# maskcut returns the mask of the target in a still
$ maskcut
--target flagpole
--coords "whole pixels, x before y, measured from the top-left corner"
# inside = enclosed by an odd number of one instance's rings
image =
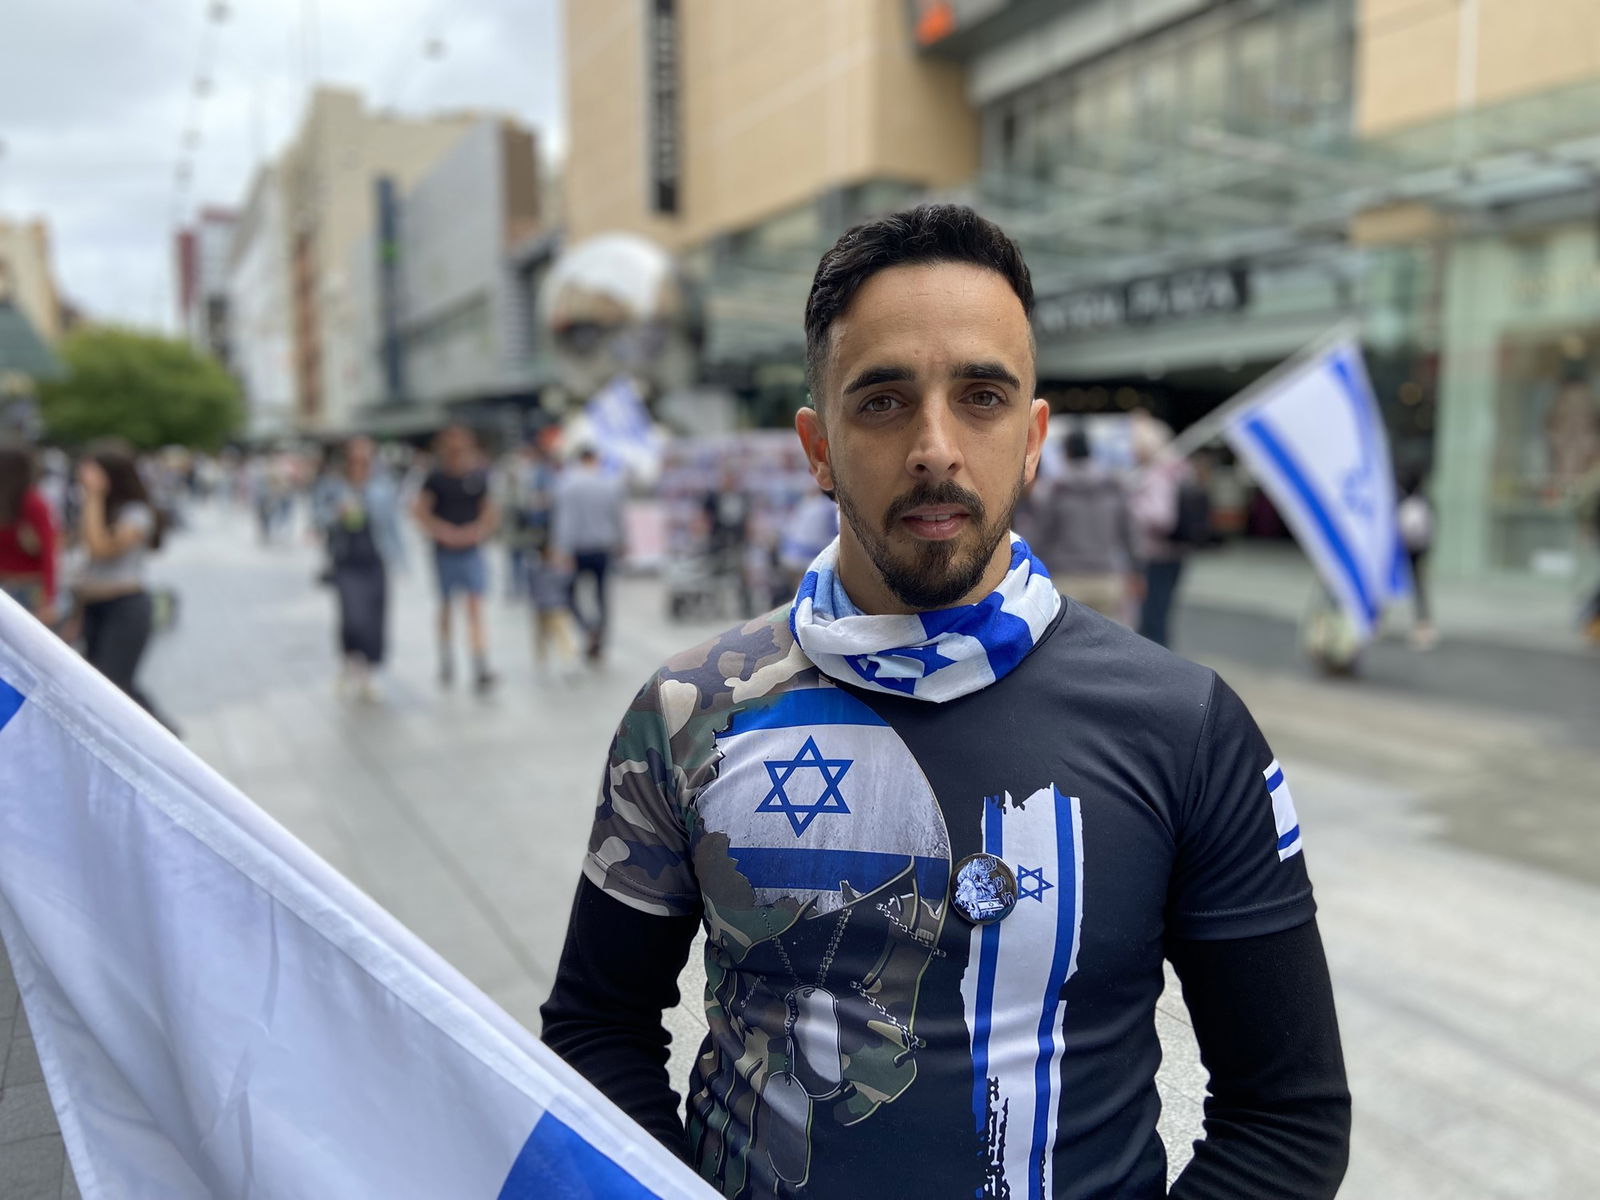
[[[1254,404],[1261,394],[1276,385],[1280,380],[1342,341],[1356,338],[1360,324],[1355,318],[1346,318],[1328,329],[1303,348],[1247,386],[1227,401],[1176,436],[1169,445],[1168,451],[1174,458],[1186,458],[1220,435],[1242,411]]]

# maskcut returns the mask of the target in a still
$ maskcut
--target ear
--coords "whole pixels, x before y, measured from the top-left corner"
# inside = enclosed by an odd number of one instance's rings
[[[1049,424],[1049,403],[1041,398],[1035,398],[1031,403],[1027,437],[1025,462],[1024,483],[1031,483],[1035,476]]]
[[[807,458],[810,471],[818,486],[825,491],[834,491],[834,484],[829,454],[829,441],[821,418],[814,408],[803,407],[796,412],[795,428]]]

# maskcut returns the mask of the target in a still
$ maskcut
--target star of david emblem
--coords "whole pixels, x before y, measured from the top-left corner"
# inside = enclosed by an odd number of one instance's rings
[[[1041,868],[1027,868],[1019,866],[1017,873],[1018,899],[1031,898],[1043,902],[1045,891],[1053,889],[1054,885],[1044,878]]]
[[[765,760],[764,764],[772,783],[771,789],[757,807],[756,812],[782,812],[788,817],[796,837],[801,836],[816,816],[822,813],[850,813],[839,791],[839,785],[854,760],[823,758],[812,736],[807,738],[799,753],[791,760]],[[817,799],[809,804],[795,802],[788,794],[787,788],[796,773],[803,769],[816,769],[820,773],[824,786]]]
[[[920,678],[924,678],[947,666],[955,665],[956,660],[944,656],[935,645],[905,647],[877,655],[860,655],[846,656],[846,661],[863,679],[886,688],[913,694],[919,676],[883,676],[881,672],[889,660],[900,659],[910,660],[920,664],[922,671]]]

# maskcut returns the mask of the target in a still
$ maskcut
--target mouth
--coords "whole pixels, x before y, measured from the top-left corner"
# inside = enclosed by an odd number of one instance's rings
[[[957,536],[972,518],[965,508],[955,505],[926,505],[913,509],[900,517],[899,524],[916,538],[933,541],[943,541]]]

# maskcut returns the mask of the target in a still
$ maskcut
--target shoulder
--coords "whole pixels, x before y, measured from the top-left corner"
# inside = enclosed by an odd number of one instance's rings
[[[1124,718],[1170,732],[1186,726],[1197,728],[1211,702],[1218,677],[1213,670],[1182,657],[1123,625],[1065,596],[1062,615],[1057,626],[1039,647],[1039,669],[1058,674],[1115,719]]]
[[[673,760],[683,765],[710,755],[715,734],[726,728],[734,710],[788,688],[816,669],[792,638],[786,606],[726,630],[666,660],[646,684],[635,701],[634,710],[645,709],[661,718],[661,731],[670,741]]]

